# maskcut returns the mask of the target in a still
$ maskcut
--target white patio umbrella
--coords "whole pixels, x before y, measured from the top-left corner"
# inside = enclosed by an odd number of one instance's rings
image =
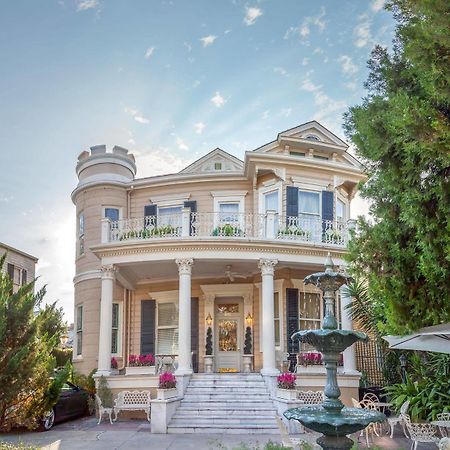
[[[427,327],[419,330],[414,334],[403,336],[383,336],[383,339],[389,343],[389,347],[393,349],[408,350],[414,350],[445,353],[450,354],[450,323]]]

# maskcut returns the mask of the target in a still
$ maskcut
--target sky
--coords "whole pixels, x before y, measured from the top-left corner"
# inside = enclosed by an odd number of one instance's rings
[[[59,301],[69,322],[73,319],[73,286],[75,243],[75,210],[69,195],[77,183],[75,166],[78,154],[94,145],[124,146],[136,156],[139,177],[176,172],[218,146],[243,160],[244,153],[275,139],[277,133],[315,118],[343,139],[342,114],[352,105],[358,105],[366,94],[363,84],[367,76],[366,63],[375,44],[390,46],[394,30],[392,15],[383,9],[383,0],[252,0],[158,0],[2,0],[0,8],[0,241],[38,257],[38,286],[47,285],[46,302]],[[356,199],[352,215],[367,214],[367,204]]]

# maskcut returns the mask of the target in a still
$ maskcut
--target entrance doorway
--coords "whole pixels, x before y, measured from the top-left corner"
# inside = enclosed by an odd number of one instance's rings
[[[219,372],[239,372],[241,369],[241,352],[243,336],[243,303],[241,298],[222,298],[216,300],[215,311],[215,321],[216,327],[215,332],[216,340],[216,347],[215,351],[216,359],[216,370]]]

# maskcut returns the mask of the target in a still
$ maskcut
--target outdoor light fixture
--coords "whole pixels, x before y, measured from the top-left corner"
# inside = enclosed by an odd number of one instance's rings
[[[210,313],[208,313],[208,316],[206,318],[206,322],[208,326],[211,326],[213,321],[212,317]]]
[[[248,326],[251,326],[252,324],[253,318],[251,314],[249,313],[251,312],[249,312],[245,319]]]
[[[400,362],[401,372],[402,382],[405,383],[406,383],[406,372],[407,362],[407,358],[405,354],[401,354],[399,357]]]

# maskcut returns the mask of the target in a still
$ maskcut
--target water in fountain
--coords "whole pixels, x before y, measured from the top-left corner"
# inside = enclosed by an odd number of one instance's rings
[[[337,369],[340,353],[357,341],[367,341],[367,334],[351,330],[338,330],[336,318],[334,314],[334,306],[336,291],[351,280],[348,276],[334,271],[334,265],[329,254],[325,263],[325,271],[309,275],[304,280],[304,284],[313,284],[322,290],[325,303],[325,311],[322,329],[318,330],[305,330],[294,333],[292,339],[309,344],[322,353],[326,372],[325,400],[321,406],[315,407],[304,407],[289,409],[283,414],[287,419],[297,420],[310,429],[324,434],[316,442],[324,449],[349,450],[354,443],[347,435],[363,429],[371,423],[382,422],[387,418],[381,413],[376,411],[358,408],[345,408],[340,398],[341,393],[337,383]]]

